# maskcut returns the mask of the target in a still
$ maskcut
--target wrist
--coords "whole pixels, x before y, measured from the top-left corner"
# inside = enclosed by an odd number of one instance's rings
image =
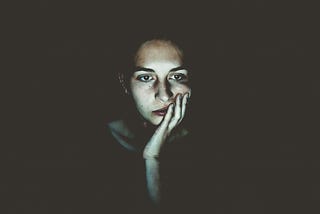
[[[160,149],[159,146],[155,145],[153,145],[147,144],[143,151],[143,158],[147,159],[151,159],[152,158],[156,159],[158,158],[160,153]]]
[[[143,158],[146,159],[151,159],[158,160],[159,159],[159,155],[160,154],[156,153],[149,152],[145,150],[143,153]]]

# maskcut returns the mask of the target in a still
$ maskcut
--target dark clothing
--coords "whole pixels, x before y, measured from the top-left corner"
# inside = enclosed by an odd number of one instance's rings
[[[179,142],[168,144],[161,157],[161,170],[164,204],[161,209],[166,213],[211,213],[319,213],[319,177],[317,173],[319,166],[317,147],[309,144],[308,148],[294,141],[271,138],[266,131],[256,134],[262,138],[268,137],[266,142],[255,138],[249,139],[247,133],[241,134],[245,129],[226,131],[222,128],[215,127],[214,132],[202,127],[194,130],[191,134]],[[79,131],[70,134],[69,138],[48,140],[52,135],[48,135],[40,144],[23,142],[17,156],[8,156],[11,165],[2,172],[2,185],[3,201],[0,213],[37,213],[42,214],[71,213],[91,213],[95,214],[116,213],[154,213],[155,209],[150,204],[146,192],[144,161],[141,154],[128,151],[113,138],[110,134],[104,135],[103,131],[96,127],[91,127],[92,131],[88,132],[89,125]],[[78,136],[71,139],[71,135]]]
[[[134,152],[128,150],[115,140],[108,129],[105,138],[96,149],[97,153],[94,162],[95,162],[92,175],[96,178],[95,188],[96,188],[96,207],[99,207],[98,211],[114,211],[121,213],[134,213],[142,211],[164,211],[168,210],[173,211],[175,210],[180,211],[187,209],[191,210],[192,197],[194,197],[194,188],[192,183],[195,176],[192,171],[193,166],[192,150],[192,146],[187,136],[180,140],[173,142],[164,149],[159,160],[160,164],[160,172],[162,189],[162,204],[158,207],[154,206],[148,197],[146,185],[145,162],[142,155],[142,151]]]

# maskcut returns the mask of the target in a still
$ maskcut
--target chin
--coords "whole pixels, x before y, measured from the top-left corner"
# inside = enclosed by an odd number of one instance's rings
[[[151,118],[153,119],[149,120],[149,124],[150,123],[155,126],[161,125],[159,124],[162,122],[163,118],[158,118],[160,117],[156,118]]]
[[[160,125],[161,121],[150,121],[150,125],[151,124],[155,126],[156,126]]]

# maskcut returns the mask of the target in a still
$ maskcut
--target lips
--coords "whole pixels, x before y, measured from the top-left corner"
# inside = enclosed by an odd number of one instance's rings
[[[152,111],[152,112],[157,115],[160,116],[164,116],[166,113],[168,109],[168,106],[165,107],[154,111]]]

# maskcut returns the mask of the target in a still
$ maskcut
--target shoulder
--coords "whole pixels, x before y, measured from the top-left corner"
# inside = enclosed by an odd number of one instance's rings
[[[111,129],[109,130],[115,131],[119,130],[124,127],[124,121],[122,120],[114,120],[116,121],[112,121],[107,124],[107,127]]]
[[[107,129],[116,140],[119,143],[124,147],[129,150],[131,151],[135,151],[137,149],[130,143],[129,143],[134,137],[134,135],[132,131],[131,132],[128,126],[125,122],[124,120],[116,120],[107,124]]]

